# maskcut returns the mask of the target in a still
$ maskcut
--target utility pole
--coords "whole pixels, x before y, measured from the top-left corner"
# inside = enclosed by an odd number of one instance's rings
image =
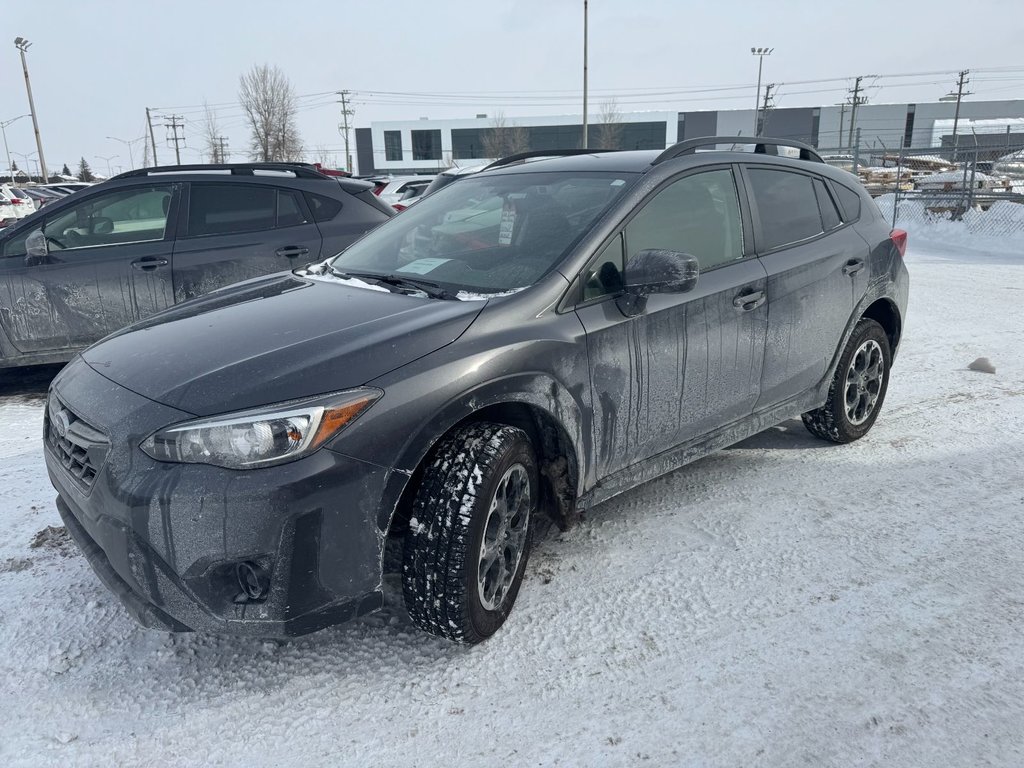
[[[840,112],[839,129],[837,142],[837,146],[841,147],[843,134],[845,113],[846,109],[846,102],[844,101],[838,104],[841,108]]]
[[[588,148],[588,0],[584,0],[584,25],[583,56],[583,125],[582,146],[583,150]]]
[[[28,98],[35,136],[42,175],[44,179],[44,183],[48,183],[49,177],[45,161],[36,111],[34,106],[34,102],[27,63],[26,54],[27,49],[31,44],[29,41],[21,37],[17,37],[14,42],[20,53],[22,63]]]
[[[766,128],[768,111],[773,105],[770,104],[772,90],[777,87],[775,83],[766,84],[765,89],[763,105],[756,135],[760,137],[764,133]]]
[[[346,165],[345,170],[351,173],[352,169],[352,160],[350,152],[349,135],[349,117],[354,116],[354,111],[348,107],[347,98],[350,92],[346,89],[338,92],[341,98],[340,102],[342,106],[341,113],[343,122],[339,127],[343,133],[345,148]]]
[[[953,128],[953,138],[954,160],[956,159],[956,150],[958,143],[958,137],[957,132],[961,102],[963,97],[970,94],[971,92],[964,91],[964,86],[970,81],[966,78],[970,70],[962,70],[958,74],[956,101]]]
[[[147,124],[148,124],[151,143],[153,156],[153,166],[158,165],[155,138],[150,110],[147,106],[145,110],[146,112]]]
[[[866,97],[860,95],[861,89],[861,82],[865,76],[857,76],[855,80],[855,84],[852,90],[851,105],[851,115],[848,139],[848,144],[852,146],[854,138],[857,110],[859,106],[867,101]]]
[[[228,158],[227,145],[227,138],[223,136],[218,136],[216,140],[217,146],[217,162],[222,163],[226,163]]]
[[[175,150],[176,164],[180,166],[180,144],[185,141],[184,135],[179,137],[178,132],[179,128],[183,129],[184,125],[183,117],[172,115],[165,119],[169,120],[164,127],[171,128],[173,135],[168,141],[173,141]]]

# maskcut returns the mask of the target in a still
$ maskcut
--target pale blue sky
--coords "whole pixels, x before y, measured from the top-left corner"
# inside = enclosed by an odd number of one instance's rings
[[[460,117],[503,110],[508,117],[580,112],[583,0],[498,0],[491,2],[379,2],[178,0],[172,4],[129,0],[4,0],[0,62],[0,121],[28,112],[15,36],[32,40],[29,62],[47,160],[52,172],[84,155],[97,170],[106,170],[100,156],[120,155],[111,164],[128,167],[127,147],[104,137],[142,137],[146,105],[199,121],[203,99],[216,105],[235,160],[243,159],[247,136],[236,102],[239,75],[256,62],[281,66],[301,95],[300,129],[307,148],[325,145],[341,159],[338,108],[331,93],[344,88],[354,92],[355,126],[367,126],[371,120]],[[592,112],[613,93],[623,109],[751,108],[758,68],[750,46],[775,46],[775,53],[765,60],[765,82],[780,82],[778,107],[839,102],[854,74],[936,73],[917,77],[880,79],[868,94],[872,103],[934,100],[952,88],[955,70],[971,68],[973,99],[1024,98],[1023,0],[901,0],[733,2],[594,0],[590,1],[590,81]],[[35,152],[30,120],[22,119],[7,129],[11,152]],[[199,125],[188,124],[185,160],[199,161]],[[159,160],[166,162],[174,156],[157,127]],[[380,91],[443,94],[439,96],[384,96]],[[698,91],[701,86],[738,86],[734,89]],[[977,71],[1016,67],[1010,72]],[[835,82],[798,83],[833,78]]]

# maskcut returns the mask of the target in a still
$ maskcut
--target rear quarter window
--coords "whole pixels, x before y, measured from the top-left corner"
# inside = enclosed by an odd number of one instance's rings
[[[859,193],[841,184],[835,183],[832,185],[836,191],[843,214],[843,220],[848,223],[856,221],[861,217],[861,197]]]
[[[339,213],[343,206],[341,201],[325,196],[307,192],[304,193],[308,204],[313,216],[314,221],[319,222],[323,222],[331,220]]]

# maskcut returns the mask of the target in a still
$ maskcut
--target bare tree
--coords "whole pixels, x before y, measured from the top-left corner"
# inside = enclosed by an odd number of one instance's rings
[[[240,77],[239,99],[249,123],[251,135],[251,152],[254,159],[267,162],[302,160],[302,144],[296,123],[297,99],[293,86],[285,74],[277,66],[255,65],[248,72]]]
[[[212,164],[224,163],[227,159],[222,156],[221,146],[222,147],[220,130],[216,115],[204,100],[203,105],[204,115],[200,130],[206,156]]]
[[[487,158],[494,159],[529,150],[529,136],[527,128],[515,124],[509,125],[503,112],[498,112],[491,122],[491,127],[484,132],[481,138],[484,153]]]
[[[326,144],[321,143],[317,144],[313,153],[313,162],[317,163],[326,168],[333,168],[336,161],[336,154],[330,151]]]
[[[622,114],[618,108],[617,102],[614,98],[602,104],[596,134],[596,140],[597,148],[604,149],[620,149],[624,130],[622,122]]]

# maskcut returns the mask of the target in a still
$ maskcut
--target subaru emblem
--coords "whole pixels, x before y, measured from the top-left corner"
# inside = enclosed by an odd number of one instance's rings
[[[70,426],[70,421],[67,413],[68,412],[62,409],[53,416],[53,424],[56,431],[61,438],[65,437]]]

